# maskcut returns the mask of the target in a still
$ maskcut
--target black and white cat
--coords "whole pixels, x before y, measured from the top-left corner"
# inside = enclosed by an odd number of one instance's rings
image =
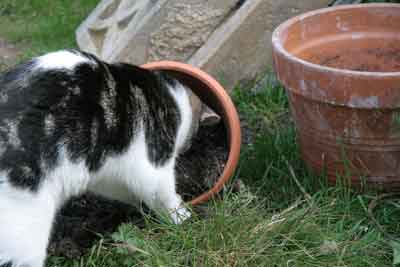
[[[141,201],[154,210],[168,212],[174,223],[179,223],[190,216],[190,212],[183,206],[182,199],[175,191],[175,161],[179,153],[188,145],[192,132],[192,113],[188,92],[183,85],[163,72],[146,70],[129,64],[108,64],[89,54],[73,50],[65,50],[47,54],[15,67],[0,76],[0,267],[40,267],[44,265],[49,238],[56,212],[69,198],[89,190],[107,197],[130,203]]]

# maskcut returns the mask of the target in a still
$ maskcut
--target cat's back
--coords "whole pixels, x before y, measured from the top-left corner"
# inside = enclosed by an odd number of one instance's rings
[[[83,93],[78,89],[84,84],[89,84],[91,76],[96,75],[97,63],[91,58],[85,54],[74,51],[63,50],[49,53],[18,65],[0,75],[0,111],[0,120],[7,116],[13,116],[21,115],[20,112],[35,107],[44,108],[59,104],[69,95]]]
[[[86,114],[85,110],[90,108],[90,102],[96,95],[94,90],[89,94],[82,89],[90,86],[94,89],[99,75],[97,62],[91,57],[77,51],[64,51],[49,53],[18,65],[0,75],[0,172],[7,171],[10,180],[17,184],[34,188],[38,185],[37,178],[43,175],[44,169],[54,165],[58,155],[58,145],[68,136],[67,129],[77,130],[71,123],[83,120],[77,120],[75,114]]]
[[[73,117],[76,112],[84,113],[79,109],[83,109],[92,103],[91,99],[96,98],[95,82],[100,80],[96,61],[87,55],[76,51],[63,50],[49,53],[18,65],[0,75],[0,153],[8,145],[13,144],[15,149],[20,147],[21,143],[38,142],[37,137],[42,140],[54,130],[56,121],[62,125],[67,117]],[[94,89],[89,93],[81,89],[90,87]]]

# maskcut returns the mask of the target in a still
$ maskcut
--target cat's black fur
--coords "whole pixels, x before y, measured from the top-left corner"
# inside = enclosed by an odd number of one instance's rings
[[[71,51],[91,60],[76,66],[73,70],[63,69],[38,70],[32,71],[36,59],[16,67],[0,76],[0,146],[3,146],[0,156],[0,170],[7,170],[12,185],[22,188],[28,188],[33,191],[38,190],[43,172],[54,167],[58,154],[58,147],[64,143],[72,160],[84,160],[91,172],[99,169],[107,156],[121,152],[126,149],[134,136],[138,126],[135,118],[143,119],[148,145],[149,157],[154,164],[162,164],[171,156],[180,118],[176,103],[167,90],[167,84],[172,84],[176,81],[161,72],[152,72],[139,67],[126,64],[108,64],[91,55],[78,51]]]

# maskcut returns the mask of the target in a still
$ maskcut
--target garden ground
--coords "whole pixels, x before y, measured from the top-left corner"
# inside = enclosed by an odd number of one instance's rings
[[[137,225],[128,221],[111,234],[97,233],[99,241],[80,259],[72,259],[50,256],[48,266],[114,267],[118,266],[391,266],[396,262],[400,262],[400,244],[396,241],[400,231],[400,201],[393,197],[372,193],[358,194],[343,186],[328,187],[323,177],[316,177],[308,172],[299,157],[294,128],[289,115],[287,99],[284,90],[272,79],[265,79],[251,88],[237,88],[233,93],[246,133],[239,167],[234,178],[242,180],[246,186],[239,192],[231,192],[228,188],[221,198],[211,201],[204,206],[205,214],[195,216],[180,226],[164,223],[151,216],[145,216],[143,224]],[[2,0],[0,4],[0,36],[19,48],[17,61],[52,50],[75,47],[74,30],[95,5],[98,0],[16,0]]]

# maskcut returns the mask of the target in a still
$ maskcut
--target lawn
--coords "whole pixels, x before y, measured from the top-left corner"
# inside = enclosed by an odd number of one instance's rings
[[[223,197],[205,204],[206,216],[196,215],[182,225],[177,226],[164,223],[146,215],[144,227],[129,223],[121,225],[117,231],[109,236],[99,233],[99,241],[83,259],[71,260],[50,256],[47,266],[115,267],[124,266],[318,266],[393,266],[393,261],[398,259],[393,255],[400,252],[400,244],[393,241],[400,233],[400,200],[393,198],[381,198],[373,192],[360,195],[345,187],[329,187],[323,177],[316,177],[307,171],[299,156],[293,124],[290,119],[287,100],[284,89],[272,79],[265,79],[253,88],[237,88],[232,94],[245,126],[245,141],[238,170],[234,178],[242,180],[246,186],[239,192],[231,192],[228,187]],[[0,36],[22,46],[24,58],[61,48],[76,47],[74,30],[98,1],[93,0],[2,0],[0,4]]]

